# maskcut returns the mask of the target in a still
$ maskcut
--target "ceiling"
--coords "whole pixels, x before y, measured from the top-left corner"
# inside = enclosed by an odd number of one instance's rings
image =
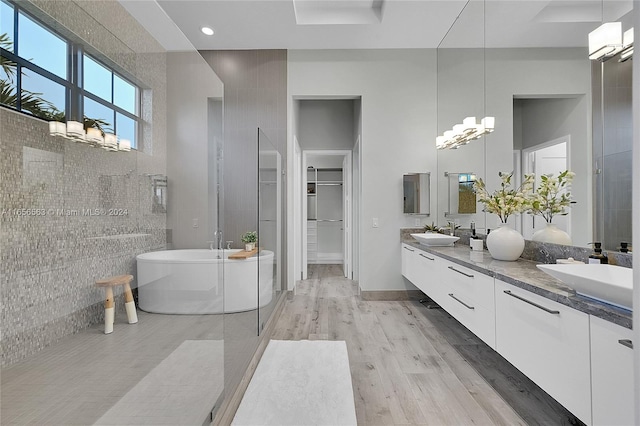
[[[168,50],[189,50],[192,46],[199,50],[235,49],[371,49],[394,48],[478,47],[579,47],[587,45],[587,34],[603,21],[617,20],[632,9],[633,0],[378,0],[120,0],[124,7]],[[207,25],[215,30],[214,36],[205,36],[199,29]]]

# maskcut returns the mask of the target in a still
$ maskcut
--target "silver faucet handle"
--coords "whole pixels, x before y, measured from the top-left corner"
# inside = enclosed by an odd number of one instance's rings
[[[234,242],[232,241],[226,241],[226,249],[229,250],[231,249],[231,244]]]

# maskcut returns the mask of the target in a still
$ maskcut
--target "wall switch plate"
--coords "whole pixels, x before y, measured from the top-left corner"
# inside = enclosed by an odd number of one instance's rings
[[[198,220],[199,219],[195,218],[192,221],[192,226],[193,228],[197,228],[199,227]]]
[[[372,218],[372,227],[374,228],[378,228],[379,226],[379,222],[378,218]]]
[[[414,218],[414,226],[419,227],[421,225],[420,220],[419,218]]]

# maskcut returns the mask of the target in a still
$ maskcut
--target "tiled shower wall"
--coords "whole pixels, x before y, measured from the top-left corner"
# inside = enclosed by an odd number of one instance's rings
[[[233,247],[243,247],[240,238],[244,232],[256,229],[258,207],[256,198],[246,194],[257,194],[257,128],[261,129],[282,157],[282,165],[286,164],[287,118],[287,50],[246,50],[244,51],[200,51],[201,55],[209,64],[224,84],[224,240],[234,241]],[[286,205],[282,205],[282,211],[287,212]]]
[[[32,354],[61,338],[101,321],[103,313],[103,291],[95,287],[95,280],[114,275],[129,273],[135,275],[135,256],[140,253],[165,247],[166,214],[152,212],[151,174],[166,174],[166,56],[159,44],[115,1],[34,1],[21,1],[21,5],[68,37],[82,43],[143,87],[142,104],[143,129],[138,151],[113,153],[49,136],[46,122],[0,107],[0,285],[2,365],[8,365]],[[123,320],[123,312],[118,312],[116,320]]]

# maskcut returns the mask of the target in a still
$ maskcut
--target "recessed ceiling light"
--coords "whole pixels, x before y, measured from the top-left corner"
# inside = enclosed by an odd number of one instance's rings
[[[214,30],[211,28],[206,26],[201,28],[202,33],[203,33],[208,36],[210,36],[214,34]]]

